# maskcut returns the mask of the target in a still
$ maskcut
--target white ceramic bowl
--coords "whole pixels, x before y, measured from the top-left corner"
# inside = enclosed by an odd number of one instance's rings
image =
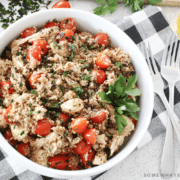
[[[0,133],[0,145],[3,150],[17,162],[17,164],[24,166],[33,171],[40,174],[56,178],[77,178],[91,176],[105,171],[109,169],[121,161],[129,155],[137,146],[140,141],[143,137],[149,125],[152,113],[154,96],[153,95],[153,87],[151,77],[147,66],[144,58],[138,48],[130,38],[122,31],[115,25],[101,17],[95,15],[90,13],[78,10],[70,9],[53,9],[49,10],[46,10],[31,14],[19,20],[6,29],[0,36],[0,55],[3,50],[13,39],[17,38],[22,31],[26,28],[30,26],[42,27],[48,20],[52,20],[56,18],[57,20],[61,20],[67,17],[74,17],[76,21],[78,29],[88,31],[93,34],[95,34],[101,31],[108,33],[111,39],[112,44],[111,45],[115,47],[121,47],[128,52],[133,63],[135,67],[135,70],[139,77],[138,80],[138,86],[142,91],[142,95],[140,99],[140,104],[141,110],[139,114],[139,121],[136,128],[135,132],[130,140],[126,146],[114,157],[104,164],[90,169],[74,171],[57,170],[55,169],[45,167],[35,163],[18,153],[4,138]]]

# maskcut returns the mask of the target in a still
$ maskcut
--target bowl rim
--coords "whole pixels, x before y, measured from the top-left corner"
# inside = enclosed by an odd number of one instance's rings
[[[149,70],[147,65],[144,65],[146,70],[147,70],[147,80],[149,84],[147,88],[149,88],[149,99],[148,103],[149,111],[146,115],[146,124],[143,125],[144,129],[141,129],[141,131],[136,133],[139,138],[135,141],[131,142],[130,148],[127,148],[126,151],[122,150],[115,156],[109,160],[104,164],[89,169],[73,171],[59,170],[46,167],[38,164],[23,156],[10,145],[0,133],[0,140],[2,143],[2,148],[5,152],[6,149],[7,154],[18,162],[19,160],[23,162],[27,169],[29,169],[39,174],[57,178],[58,177],[74,178],[75,177],[85,177],[90,176],[101,173],[111,168],[124,159],[136,148],[143,136],[145,134],[150,123],[151,118],[153,110],[154,102],[154,96],[152,79],[150,75]],[[42,10],[38,12],[33,13],[20,19],[13,24],[8,27],[5,31],[0,34],[0,39],[1,41],[2,37],[13,31],[13,29],[23,22],[27,21],[30,18],[43,15],[45,13],[52,13],[56,12],[59,13],[59,11],[64,12],[68,12],[84,14],[88,16],[99,20],[106,24],[107,26],[111,26],[114,29],[119,33],[123,34],[123,36],[134,46],[132,47],[136,49],[140,59],[144,59],[144,58],[140,51],[132,40],[119,28],[114,24],[107,20],[101,17],[86,11],[74,9],[51,9],[47,10]]]

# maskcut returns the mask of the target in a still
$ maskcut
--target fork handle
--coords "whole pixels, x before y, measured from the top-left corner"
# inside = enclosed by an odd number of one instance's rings
[[[168,174],[173,174],[174,172],[174,139],[173,135],[174,136],[172,124],[169,117],[167,118],[166,131],[164,146],[161,159],[160,168],[161,173],[163,174],[167,173]],[[169,83],[169,104],[172,109],[174,108],[174,87],[175,83]]]
[[[174,129],[177,136],[179,143],[180,141],[180,125],[178,124],[179,120],[179,118],[177,116],[170,107],[170,106],[167,100],[163,91],[160,93],[158,93],[158,94],[163,102],[166,108],[172,123]]]

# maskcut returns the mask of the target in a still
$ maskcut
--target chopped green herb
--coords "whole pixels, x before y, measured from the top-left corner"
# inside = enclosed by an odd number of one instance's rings
[[[121,69],[123,68],[122,64],[120,63],[122,62],[116,62],[115,65]]]
[[[22,82],[20,82],[19,85],[19,87],[22,87]]]
[[[61,88],[63,95],[65,91],[65,88],[63,87],[64,86],[60,84],[60,88]]]
[[[16,53],[17,56],[21,55],[23,55],[19,52]]]
[[[75,86],[74,91],[79,97],[82,97],[84,92],[84,89],[81,87],[76,87]]]
[[[88,66],[86,65],[82,65],[82,67],[80,68],[84,69]]]
[[[20,134],[21,137],[25,132],[23,130]]]
[[[68,71],[64,71],[64,77],[67,77],[68,73]]]

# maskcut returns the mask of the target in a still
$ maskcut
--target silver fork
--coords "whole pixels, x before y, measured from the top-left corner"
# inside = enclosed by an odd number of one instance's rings
[[[167,41],[166,46],[164,51],[162,60],[161,65],[161,74],[168,83],[169,85],[169,103],[171,108],[173,109],[174,107],[174,87],[176,83],[176,82],[180,80],[180,74],[179,65],[180,51],[178,46],[177,56],[176,57],[176,52],[178,44],[178,39],[174,34],[174,37],[170,35]],[[161,160],[160,169],[161,173],[167,173],[171,174],[174,173],[174,151],[173,134],[173,130],[172,125],[169,118],[168,117],[167,122],[166,133],[164,146]],[[168,53],[168,45],[170,44],[170,48]],[[174,51],[173,48],[173,42],[174,44]],[[172,39],[171,42],[172,43],[170,43],[170,39]],[[174,42],[175,40],[175,44]],[[173,49],[173,53],[172,51]]]
[[[179,142],[180,142],[180,127],[179,120],[177,116],[170,107],[170,106],[166,98],[163,89],[164,91],[164,83],[158,69],[154,58],[152,54],[151,48],[148,42],[149,51],[149,53],[146,47],[144,43],[143,42],[140,46],[141,52],[145,52],[145,57],[147,60],[147,61],[152,78],[154,90],[155,93],[158,94],[166,108],[169,116],[170,118],[175,131]],[[151,62],[150,60],[151,57]]]

